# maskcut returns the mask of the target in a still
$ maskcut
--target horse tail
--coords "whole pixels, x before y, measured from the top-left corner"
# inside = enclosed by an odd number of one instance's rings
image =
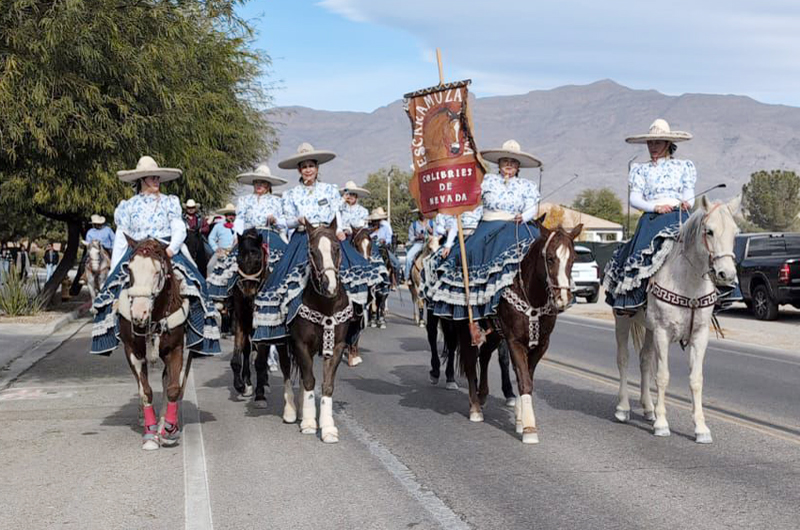
[[[634,320],[631,324],[631,328],[630,329],[634,347],[636,352],[639,353],[642,351],[644,345],[646,332],[646,327],[641,323]]]

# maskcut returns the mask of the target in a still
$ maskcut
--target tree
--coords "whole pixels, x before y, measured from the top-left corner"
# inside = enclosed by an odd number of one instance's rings
[[[543,224],[546,228],[550,229],[554,229],[562,225],[564,221],[565,215],[565,210],[559,205],[553,205],[547,212],[547,214]]]
[[[750,175],[750,183],[743,185],[743,204],[746,219],[765,230],[774,231],[783,231],[789,229],[794,223],[800,210],[800,178],[793,171],[775,170],[769,172],[761,170]]]
[[[610,188],[605,187],[598,189],[586,189],[580,192],[573,202],[572,208],[578,211],[617,223],[624,224],[624,219],[622,202]]]
[[[209,205],[230,194],[235,173],[265,157],[274,145],[274,132],[262,112],[270,101],[266,91],[257,81],[267,56],[250,49],[252,29],[234,13],[238,0],[91,0],[56,2],[41,0],[0,0],[0,206],[21,205],[46,217],[67,223],[68,243],[62,261],[44,291],[50,297],[75,261],[83,226],[93,212],[112,219],[115,206],[132,192],[115,178],[115,171],[134,167],[140,155],[151,154],[161,165],[184,168],[184,178],[166,185],[165,190]]]
[[[361,200],[362,204],[371,211],[380,206],[387,210],[388,206],[387,195],[387,180],[391,171],[391,223],[393,231],[397,236],[399,242],[405,243],[409,225],[417,218],[417,214],[412,214],[411,210],[416,208],[416,203],[410,193],[408,185],[413,173],[406,171],[400,171],[396,166],[389,169],[382,169],[369,175],[364,188],[370,191],[370,195]]]

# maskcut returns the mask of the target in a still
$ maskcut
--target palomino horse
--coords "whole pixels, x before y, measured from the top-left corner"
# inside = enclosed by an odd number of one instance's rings
[[[619,422],[626,422],[631,418],[627,385],[628,335],[633,331],[635,349],[639,350],[641,371],[641,402],[646,420],[654,420],[654,435],[669,436],[670,432],[666,417],[665,394],[669,381],[668,352],[670,343],[679,342],[688,353],[696,442],[704,444],[713,443],[710,431],[705,422],[702,404],[703,362],[709,336],[709,329],[717,296],[715,286],[731,286],[737,279],[733,250],[735,236],[738,231],[733,215],[740,205],[740,196],[728,204],[710,202],[703,196],[697,209],[681,228],[679,238],[670,251],[664,263],[651,279],[646,308],[640,310],[633,316],[616,316],[617,362],[620,373],[619,401],[614,415]],[[654,408],[650,392],[651,371],[653,359],[656,363],[657,402]]]
[[[105,282],[110,272],[110,268],[111,260],[106,250],[102,246],[98,240],[94,240],[90,243],[82,242],[87,248],[87,265],[84,272],[84,278],[92,301],[93,301]],[[95,312],[94,307],[91,312]]]
[[[297,315],[289,325],[292,358],[295,365],[299,366],[303,389],[302,396],[302,419],[300,427],[303,434],[315,434],[317,430],[315,390],[313,367],[314,356],[321,352],[323,360],[323,380],[319,422],[322,442],[335,444],[339,439],[332,415],[333,404],[332,397],[336,372],[345,346],[348,327],[353,315],[353,308],[339,277],[339,269],[341,262],[341,252],[340,243],[336,237],[336,221],[328,227],[322,226],[316,228],[307,223],[310,275],[302,296],[302,302]],[[286,423],[296,422],[296,411],[288,372],[282,364],[284,371],[284,391],[285,405],[283,418]]]
[[[118,303],[120,337],[124,345],[126,358],[137,381],[144,419],[143,449],[148,450],[158,449],[160,445],[171,446],[179,440],[178,410],[192,361],[191,353],[184,364],[184,327],[189,311],[189,301],[181,297],[181,280],[174,272],[164,244],[151,238],[138,242],[126,236],[132,252],[129,267],[130,280],[129,287],[121,291]],[[162,378],[164,394],[167,400],[166,408],[159,425],[153,405],[153,393],[148,381],[148,362],[155,363],[159,358],[164,362]]]
[[[571,300],[570,279],[573,262],[575,257],[574,240],[581,232],[582,224],[568,232],[561,227],[551,230],[541,224],[543,217],[538,220],[540,233],[520,263],[519,272],[512,284],[504,290],[497,309],[497,317],[493,323],[494,330],[486,336],[486,342],[479,348],[473,345],[467,321],[448,322],[458,334],[460,366],[469,383],[470,421],[483,422],[482,406],[488,397],[488,365],[492,354],[504,336],[508,344],[517,379],[519,398],[515,403],[516,431],[522,434],[522,443],[531,444],[539,443],[533,406],[533,377],[536,366],[547,350],[558,313],[566,309]],[[479,386],[476,367],[479,359],[481,369]]]
[[[349,366],[354,367],[363,362],[358,346],[359,340],[364,328],[364,307],[354,303],[354,315],[349,325],[346,340],[346,350]],[[372,246],[373,242],[368,229],[366,227],[355,230],[350,241],[360,255],[368,261],[371,259]],[[371,288],[370,293],[370,298],[374,297]],[[367,305],[372,302],[368,298]]]
[[[262,235],[253,227],[243,233],[238,242],[237,271],[239,277],[231,292],[234,333],[234,350],[230,363],[234,376],[234,389],[246,398],[253,394],[254,390],[251,380],[250,357],[253,346],[250,339],[253,332],[253,318],[255,297],[270,273],[268,264],[269,252],[263,243]],[[254,404],[259,408],[266,408],[265,388],[268,384],[268,355],[269,343],[258,344],[255,360],[256,380]],[[288,362],[285,342],[276,343],[282,362]]]

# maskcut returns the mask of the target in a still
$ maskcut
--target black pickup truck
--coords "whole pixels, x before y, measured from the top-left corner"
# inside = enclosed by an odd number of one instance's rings
[[[800,308],[800,233],[750,233],[737,236],[734,248],[739,284],[745,304],[759,320],[773,320],[777,318],[779,305],[790,304]]]

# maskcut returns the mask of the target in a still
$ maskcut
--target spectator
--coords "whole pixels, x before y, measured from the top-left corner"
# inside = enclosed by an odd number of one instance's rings
[[[44,262],[46,266],[46,281],[49,281],[59,262],[59,254],[53,247],[52,243],[48,243],[46,246],[44,256]]]

